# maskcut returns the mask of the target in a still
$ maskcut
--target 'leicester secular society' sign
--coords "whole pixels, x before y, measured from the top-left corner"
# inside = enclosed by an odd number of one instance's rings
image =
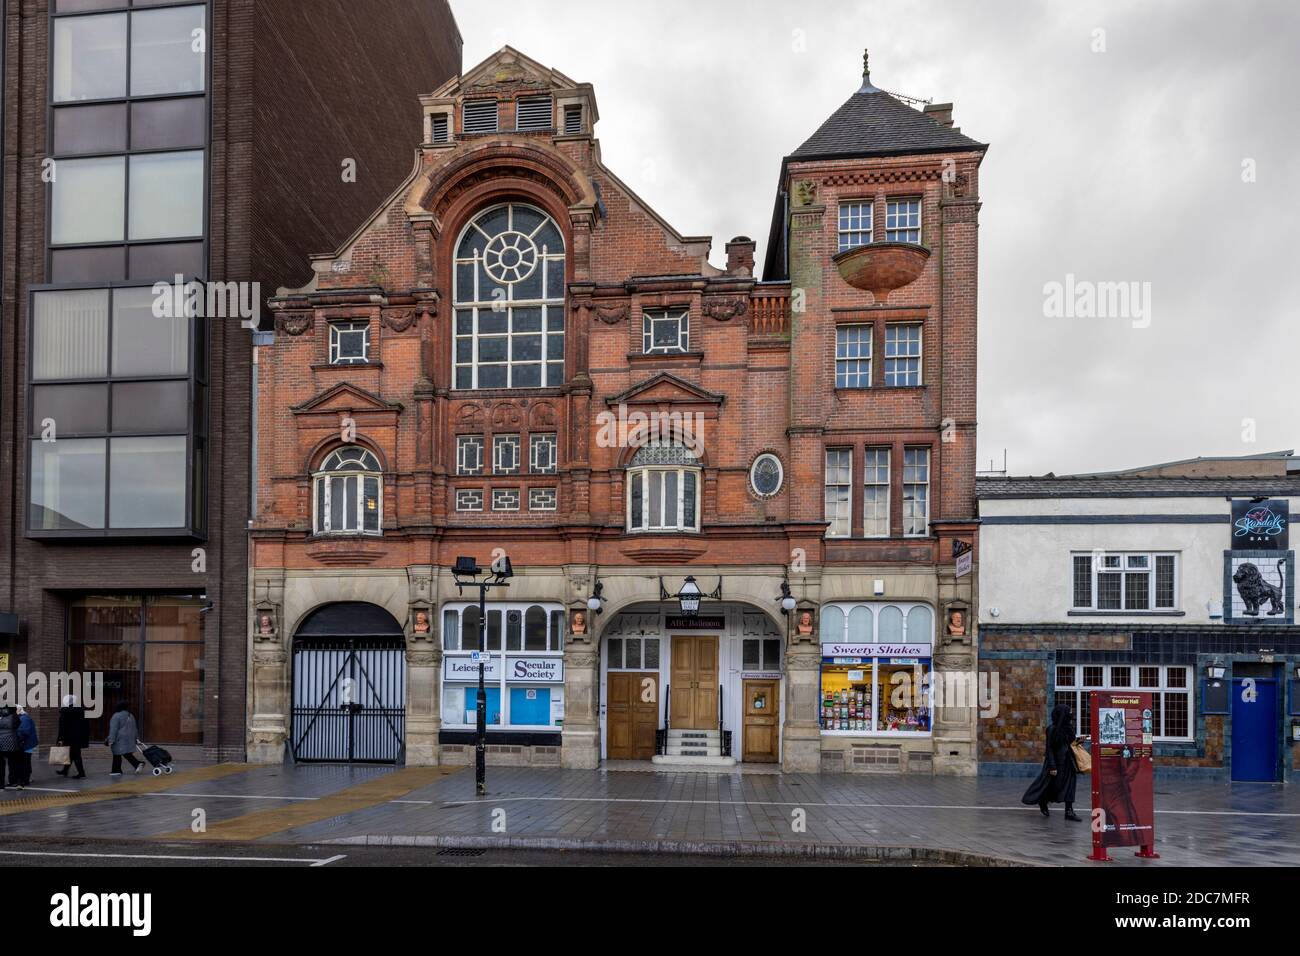
[[[1289,501],[1272,499],[1257,502],[1238,500],[1232,501],[1232,550],[1284,550],[1288,549],[1289,515]]]
[[[564,681],[563,657],[539,657],[507,656],[505,660],[505,675],[507,682],[523,684],[536,683],[558,684]],[[449,682],[476,683],[478,679],[478,662],[467,656],[444,657],[444,679]],[[502,676],[502,660],[499,654],[491,654],[485,657],[485,682],[498,683]]]

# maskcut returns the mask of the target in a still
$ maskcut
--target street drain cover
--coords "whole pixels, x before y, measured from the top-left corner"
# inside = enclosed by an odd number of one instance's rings
[[[438,851],[436,855],[440,857],[479,857],[485,854],[486,850],[479,848],[446,848]]]

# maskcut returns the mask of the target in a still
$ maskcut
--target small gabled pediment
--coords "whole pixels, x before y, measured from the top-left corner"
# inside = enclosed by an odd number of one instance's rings
[[[292,412],[297,415],[337,411],[342,412],[400,412],[403,407],[400,403],[386,401],[370,392],[351,383],[344,382],[334,386],[312,398],[306,402],[292,408]]]
[[[474,93],[515,89],[571,89],[579,85],[557,70],[549,68],[508,45],[503,47],[463,75],[451,79],[434,93],[435,97],[442,98]]]
[[[721,405],[724,401],[724,396],[712,393],[672,374],[663,372],[623,392],[606,400],[608,405],[629,404],[708,404]]]

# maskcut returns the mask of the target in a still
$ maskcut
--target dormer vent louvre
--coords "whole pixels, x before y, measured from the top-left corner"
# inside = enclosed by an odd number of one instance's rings
[[[499,104],[494,100],[478,100],[463,103],[463,124],[465,133],[470,134],[495,133],[499,128]]]
[[[431,142],[435,144],[445,144],[450,142],[450,126],[448,114],[444,113],[434,114],[431,118]]]
[[[569,105],[565,107],[564,116],[564,133],[567,135],[577,135],[583,133],[583,107],[579,104],[575,105]]]
[[[518,102],[516,127],[519,131],[542,130],[550,130],[553,125],[553,99],[549,96],[522,97]]]

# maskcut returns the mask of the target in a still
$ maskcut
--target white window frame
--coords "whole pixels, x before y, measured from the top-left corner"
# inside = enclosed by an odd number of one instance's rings
[[[758,497],[766,499],[771,498],[780,493],[784,486],[784,469],[783,464],[778,456],[770,452],[765,452],[757,456],[751,466],[749,474],[749,483],[751,492]],[[776,464],[777,472],[777,485],[775,489],[769,492],[764,492],[757,488],[755,478],[759,464],[769,459]]]
[[[886,200],[886,241],[911,244],[923,244],[923,197],[899,197]],[[915,232],[915,239],[908,237],[899,238],[900,234],[909,234]],[[915,224],[913,225],[912,205],[915,207]],[[907,206],[907,210],[901,210],[902,206]]]
[[[313,533],[322,536],[358,536],[379,537],[383,535],[384,482],[377,458],[373,453],[359,446],[350,446],[330,453],[323,461],[321,470],[312,475]],[[357,485],[356,527],[336,529],[331,527],[332,501],[336,485],[344,484],[347,479],[356,479]],[[374,480],[377,489],[376,500],[377,520],[375,530],[365,530],[366,501],[365,486],[368,480]],[[339,462],[356,461],[364,466],[367,458],[376,467],[347,470],[335,468],[324,470],[324,466],[340,455],[354,451],[362,453],[359,457],[344,459]],[[323,484],[324,497],[322,502],[320,489]]]
[[[330,365],[356,365],[369,363],[371,346],[370,323],[363,320],[330,321],[329,361]],[[341,356],[342,335],[358,332],[362,333],[362,353],[360,358]]]
[[[629,468],[627,472],[626,507],[628,533],[641,534],[700,532],[702,492],[702,473],[699,468],[675,465],[642,465]],[[667,473],[674,473],[677,477],[676,511],[677,521],[670,525],[663,522],[667,497]],[[650,526],[650,490],[655,474],[660,475],[660,525]],[[686,499],[686,477],[690,473],[694,478],[694,522],[689,526],[682,521]],[[642,519],[640,527],[634,527],[632,521],[633,486],[638,480],[643,484],[641,500]]]
[[[483,513],[486,505],[486,493],[480,488],[456,489],[456,513]],[[477,505],[473,507],[466,506],[475,500],[473,496],[477,496]]]
[[[529,469],[531,474],[546,475],[555,475],[558,471],[558,433],[534,433],[529,435]],[[539,449],[547,449],[549,463],[539,463]]]
[[[494,435],[492,445],[492,462],[494,475],[514,476],[521,474],[523,469],[522,452],[522,439],[519,433]],[[513,449],[513,467],[507,467],[502,463],[504,456],[503,451],[508,448]]]
[[[837,326],[835,332],[835,388],[840,389],[864,389],[872,387],[873,381],[874,339],[874,324],[850,324]],[[857,355],[849,355],[852,346],[857,346]],[[864,343],[866,347],[865,355],[861,350]],[[850,332],[857,336],[852,342]]]
[[[453,388],[457,390],[558,388],[565,383],[565,361],[549,357],[551,339],[558,339],[563,345],[567,335],[565,316],[565,288],[550,289],[550,265],[559,262],[563,271],[567,266],[564,233],[558,222],[541,208],[525,203],[502,203],[479,210],[457,237],[453,265],[453,293],[451,351]],[[488,216],[503,207],[509,210],[505,231],[514,231],[514,209],[525,209],[542,217],[542,221],[528,236],[533,239],[550,224],[559,236],[560,249],[538,248],[537,269],[542,271],[542,290],[539,298],[514,299],[517,282],[508,283],[510,300],[493,299],[479,288],[483,259],[479,252],[469,259],[460,255],[466,236],[475,229],[488,240],[493,239],[478,225]],[[480,363],[480,342],[484,339],[506,339],[507,358],[503,361]],[[514,359],[515,338],[541,337],[541,355],[536,361]],[[537,331],[515,331],[516,311],[534,309],[542,312],[541,328]],[[515,368],[539,364],[542,376],[538,385],[515,385]],[[501,386],[481,386],[480,373],[484,366],[506,368],[506,384]],[[506,315],[506,331],[486,333],[479,331],[483,314],[502,314]],[[461,289],[460,268],[472,264],[473,289]],[[469,362],[458,361],[458,344],[461,340],[472,343]],[[469,387],[459,386],[459,372],[466,367],[471,370]],[[470,318],[471,331],[465,334],[460,331],[461,312]],[[553,366],[557,366],[559,382],[552,382]],[[552,320],[559,317],[559,329],[551,329]]]
[[[826,538],[844,539],[852,536],[852,523],[854,448],[850,447],[827,447],[824,452],[824,497],[824,519],[828,524],[825,534]],[[831,462],[829,457],[833,454],[847,456],[848,472],[843,481],[831,481]],[[835,515],[831,515],[831,503],[829,493],[832,488],[837,489],[837,498],[840,489],[846,490],[848,497],[846,502],[836,501]],[[835,525],[842,519],[846,526],[842,533],[834,530]]]
[[[690,308],[653,309],[643,311],[643,354],[649,355],[662,354],[684,354],[690,351]],[[677,344],[673,346],[655,346],[655,327],[660,324],[675,323],[677,327]]]
[[[820,730],[821,736],[840,737],[858,737],[929,738],[933,736],[936,713],[934,696],[935,684],[935,623],[938,617],[935,608],[925,602],[879,602],[855,601],[851,602],[834,602],[822,606],[820,615],[825,615],[827,608],[834,607],[842,612],[844,624],[840,635],[828,637],[819,632],[816,637],[818,644],[819,675],[817,685],[817,701],[819,728],[822,720],[823,684],[821,674],[825,654],[821,652],[822,646],[831,643],[851,643],[849,627],[851,613],[858,608],[866,609],[871,618],[871,643],[882,643],[879,633],[879,619],[886,608],[895,608],[902,614],[903,626],[901,644],[930,645],[930,656],[922,658],[928,662],[926,673],[930,679],[926,689],[929,714],[929,729],[922,731],[891,731],[878,728],[879,711],[878,706],[882,693],[889,693],[893,688],[881,681],[881,666],[890,666],[888,656],[873,656],[863,667],[871,666],[873,692],[870,726],[864,730]],[[925,608],[929,613],[929,630],[923,634],[909,634],[910,611],[918,607]]]
[[[891,536],[892,523],[891,519],[892,491],[891,485],[892,473],[892,449],[888,447],[868,446],[864,449],[863,490],[863,529],[865,538],[887,538]],[[881,518],[867,514],[868,505],[871,500],[867,494],[867,489],[883,490],[883,533],[870,530]],[[881,464],[869,460],[871,455],[884,455],[883,468],[883,480],[880,480]],[[876,498],[874,502],[879,503],[880,498]]]
[[[561,604],[534,601],[530,602],[488,602],[486,609],[489,615],[498,611],[502,614],[501,649],[488,651],[489,656],[500,659],[504,656],[545,658],[563,660],[565,635],[564,610]],[[501,723],[488,725],[489,732],[536,731],[560,733],[562,725],[516,725],[511,722],[510,707],[510,689],[523,686],[550,689],[552,706],[563,701],[565,682],[526,684],[511,681],[502,665],[500,680],[487,682],[487,688],[498,688],[501,705]],[[527,610],[537,606],[545,613],[547,624],[547,651],[506,649],[508,641],[507,615],[514,610],[521,614],[521,649],[524,645]],[[445,656],[472,660],[472,649],[464,651],[464,610],[479,605],[468,602],[450,602],[439,608],[439,620]],[[445,668],[440,668],[439,679],[441,691],[440,700],[446,700],[448,691],[478,690],[475,683],[445,680]],[[457,648],[448,648],[445,619],[448,611],[457,613]],[[445,708],[442,727],[453,729],[473,729],[473,724],[447,721]]]
[[[931,501],[933,456],[931,446],[905,446],[902,481],[903,495],[903,537],[924,538],[930,536],[930,517],[932,512]],[[914,520],[917,516],[914,512],[909,513],[909,503],[908,490],[917,488],[923,489],[924,497],[923,529],[919,532],[909,529],[909,520]],[[909,470],[918,467],[908,461],[910,454],[919,452],[925,454],[925,481],[908,481]]]
[[[528,492],[528,512],[547,513],[558,511],[558,488],[551,486],[530,488]],[[549,507],[538,504],[534,496],[540,494],[549,494],[552,503]]]
[[[870,244],[873,240],[874,200],[846,200],[839,204],[837,225],[838,253]]]
[[[884,384],[888,387],[916,387],[923,384],[923,323],[887,323],[885,333]],[[906,342],[909,348],[909,352],[891,354],[890,345],[899,346],[898,339],[891,343],[891,333],[896,335],[904,330],[909,333],[914,329],[916,334],[914,340],[908,335]],[[911,362],[915,362],[915,369],[911,367]],[[915,352],[910,351],[914,344]]]
[[[783,643],[779,636],[774,636],[769,634],[761,637],[746,637],[742,639],[741,648],[740,668],[742,672],[783,672]],[[748,668],[744,666],[745,656],[745,647],[752,642],[758,645],[759,666],[755,668]],[[766,653],[766,642],[774,642],[777,646],[775,661],[768,661]]]
[[[457,437],[457,476],[483,476],[485,467],[485,438],[481,435],[462,435]],[[472,448],[477,464],[471,467],[468,462],[469,453]]]
[[[666,662],[664,653],[667,639],[656,635],[632,634],[620,634],[606,639],[606,673],[633,672],[661,672]],[[640,659],[636,666],[627,666],[627,640],[637,640],[641,642]],[[646,649],[650,642],[655,642],[659,663],[655,668],[646,665]],[[620,642],[619,664],[615,666],[611,643]]]
[[[1195,692],[1195,676],[1191,665],[1164,665],[1137,663],[1103,664],[1089,662],[1056,664],[1053,674],[1054,706],[1057,695],[1072,694],[1076,734],[1091,739],[1091,734],[1084,734],[1084,719],[1085,693],[1089,691],[1130,691],[1160,696],[1161,731],[1163,731],[1165,717],[1169,712],[1165,699],[1171,695],[1181,695],[1187,698],[1187,736],[1171,736],[1153,732],[1153,740],[1157,742],[1186,743],[1194,741],[1196,731]],[[1145,687],[1140,684],[1140,668],[1159,668],[1159,687]],[[1084,685],[1084,668],[1101,668],[1103,672],[1101,685]],[[1184,671],[1185,685],[1181,687],[1170,687],[1168,674],[1173,670]],[[1129,684],[1115,685],[1113,678],[1114,669],[1127,669],[1130,673]],[[1072,668],[1072,680],[1068,683],[1059,683],[1063,668]]]
[[[507,488],[492,488],[491,510],[495,513],[517,513],[521,511],[523,503],[522,490],[518,487],[511,487]],[[499,495],[505,496],[514,495],[514,507],[498,507]]]
[[[1098,549],[1093,551],[1076,551],[1070,553],[1068,582],[1070,599],[1070,610],[1123,616],[1132,613],[1177,613],[1181,608],[1181,588],[1180,583],[1181,553],[1172,551],[1109,551]],[[1173,604],[1166,606],[1157,604],[1158,584],[1156,568],[1160,558],[1168,558],[1173,560]],[[1120,608],[1101,608],[1099,602],[1099,578],[1100,574],[1118,574],[1120,578],[1119,586]],[[1075,604],[1075,562],[1081,558],[1088,558],[1090,565],[1090,605]],[[1143,575],[1148,578],[1148,601],[1146,607],[1138,608],[1127,607],[1127,577]],[[1147,568],[1130,565],[1133,558],[1146,558]],[[1118,567],[1107,567],[1107,562],[1112,559],[1118,562]]]

